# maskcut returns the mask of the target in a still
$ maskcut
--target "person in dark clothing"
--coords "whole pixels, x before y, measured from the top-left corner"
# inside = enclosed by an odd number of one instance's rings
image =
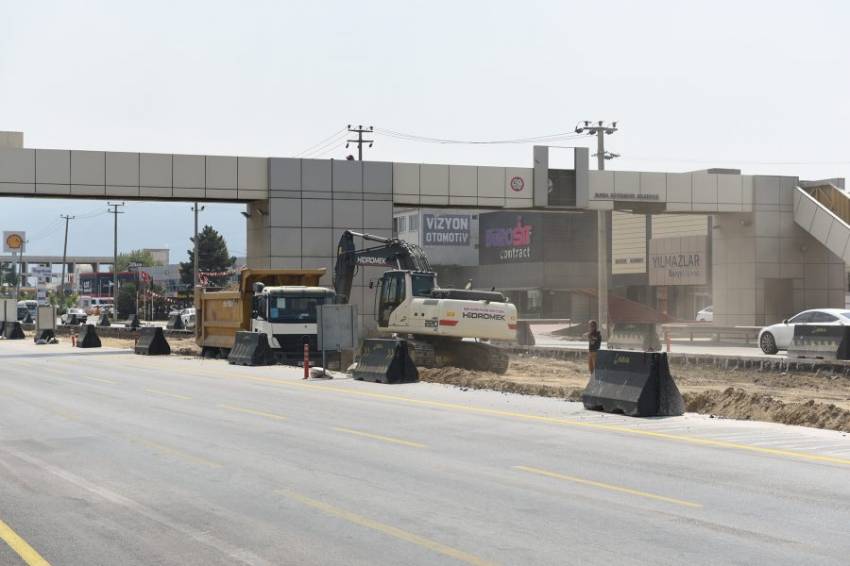
[[[601,346],[602,338],[601,332],[598,329],[597,322],[592,319],[589,323],[590,330],[587,335],[588,337],[588,367],[591,374],[592,375],[595,369],[596,363],[597,353]]]

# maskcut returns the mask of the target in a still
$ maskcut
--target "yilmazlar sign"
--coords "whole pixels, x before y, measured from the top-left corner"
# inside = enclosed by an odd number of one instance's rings
[[[703,285],[707,283],[707,236],[689,236],[678,238],[655,238],[650,240],[648,269],[649,275],[649,284],[655,286],[690,285]]]

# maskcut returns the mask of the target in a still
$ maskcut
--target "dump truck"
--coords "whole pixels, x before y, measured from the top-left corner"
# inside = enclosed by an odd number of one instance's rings
[[[333,304],[335,295],[334,291],[319,286],[319,281],[326,272],[325,268],[315,269],[242,269],[237,287],[218,291],[208,291],[202,288],[196,288],[195,299],[196,320],[195,325],[196,342],[201,348],[203,357],[225,358],[233,347],[237,331],[264,332],[278,360],[284,363],[303,360],[304,344],[309,344],[311,358],[318,357],[317,344],[316,307],[322,304]]]

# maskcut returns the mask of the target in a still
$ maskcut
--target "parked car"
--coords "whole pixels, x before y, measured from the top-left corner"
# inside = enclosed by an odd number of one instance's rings
[[[195,325],[196,311],[194,307],[190,307],[182,310],[180,314],[183,324],[186,329],[194,329]]]
[[[826,309],[812,309],[804,311],[780,323],[765,327],[760,331],[758,339],[762,351],[767,354],[775,354],[780,350],[786,350],[791,344],[794,334],[794,327],[801,324],[834,325],[850,325],[850,310],[828,308]]]
[[[713,306],[708,306],[703,309],[697,312],[696,319],[697,322],[713,322]]]
[[[61,323],[67,325],[86,324],[88,316],[84,310],[80,308],[70,308],[66,313],[61,316]]]

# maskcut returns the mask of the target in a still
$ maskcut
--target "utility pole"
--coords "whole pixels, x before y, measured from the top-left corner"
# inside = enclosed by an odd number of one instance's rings
[[[118,246],[117,242],[118,236],[118,214],[123,214],[123,212],[119,212],[118,208],[125,206],[124,202],[120,203],[108,203],[108,206],[112,208],[111,212],[114,216],[114,252],[113,275],[113,317],[116,321],[118,317],[118,296],[119,292],[118,281],[118,267],[117,263],[118,253]]]
[[[362,138],[364,133],[373,133],[373,126],[364,129],[362,125],[358,125],[357,128],[353,128],[350,124],[347,127],[348,132],[353,133],[357,133],[357,140],[346,140],[346,148],[348,148],[350,143],[356,143],[358,147],[358,160],[362,162],[362,154],[363,144],[367,143],[370,148],[373,146],[374,140],[366,139]]]
[[[65,228],[63,252],[62,269],[60,283],[60,292],[62,300],[62,305],[64,305],[65,289],[65,282],[67,254],[68,233],[70,220],[75,218],[74,216],[64,215],[60,215],[60,218],[65,219]]]
[[[204,206],[199,207],[198,202],[195,202],[192,208],[194,212],[194,226],[193,249],[193,293],[194,293],[199,284],[199,253],[198,230],[199,211],[204,210]]]
[[[597,218],[598,268],[598,308],[599,328],[606,340],[608,336],[608,293],[609,271],[607,226],[609,215],[607,211],[597,210]],[[606,126],[603,121],[599,121],[593,126],[590,121],[583,121],[584,125],[575,127],[576,133],[584,133],[597,136],[597,158],[598,170],[605,170],[605,160],[619,157],[619,155],[605,151],[605,135],[611,135],[618,130],[616,121]]]

